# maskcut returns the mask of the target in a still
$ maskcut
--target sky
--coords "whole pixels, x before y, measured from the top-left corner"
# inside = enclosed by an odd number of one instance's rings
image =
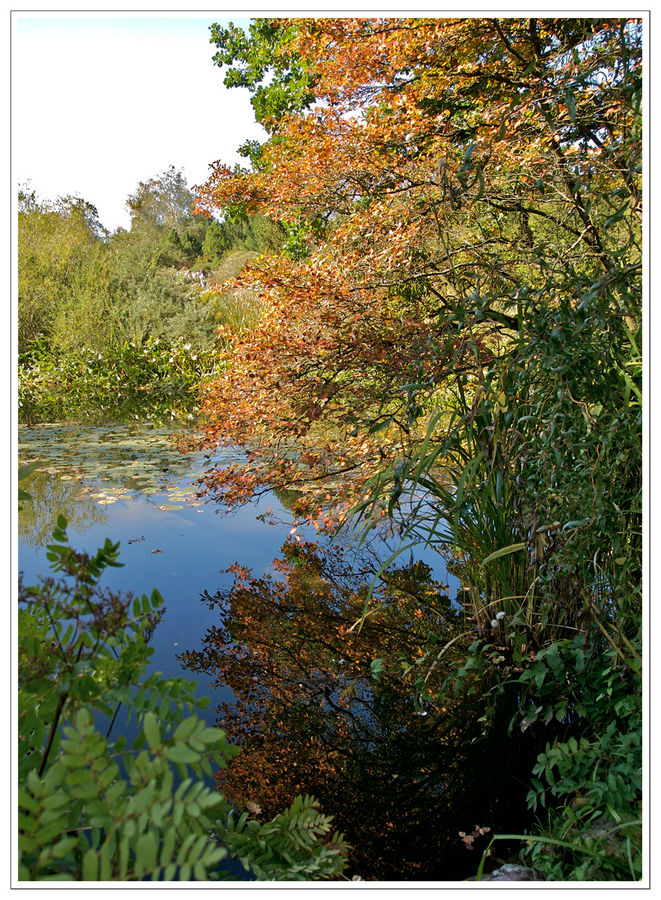
[[[241,161],[235,150],[246,140],[265,136],[254,118],[247,89],[225,89],[222,70],[211,61],[216,48],[209,41],[209,25],[221,18],[184,13],[41,13],[13,12],[12,17],[12,139],[11,162],[15,185],[27,183],[45,200],[64,195],[79,195],[98,208],[100,221],[111,231],[130,224],[125,202],[138,185],[172,166],[182,170],[190,186],[206,181],[211,163],[219,160],[231,164]],[[233,16],[234,24],[247,25],[249,20]]]

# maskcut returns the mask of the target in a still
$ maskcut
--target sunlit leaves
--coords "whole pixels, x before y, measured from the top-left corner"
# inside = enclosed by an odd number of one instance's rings
[[[527,304],[551,291],[568,291],[555,272],[571,265],[594,280],[603,274],[607,247],[634,264],[640,253],[639,227],[623,223],[640,204],[635,107],[627,91],[640,68],[638,23],[603,20],[326,18],[267,21],[276,42],[265,57],[256,33],[231,44],[230,55],[251,70],[251,53],[262,60],[254,73],[261,78],[267,65],[294,58],[312,74],[317,106],[278,111],[276,135],[262,147],[255,171],[236,172],[219,165],[200,191],[199,205],[209,211],[245,203],[287,223],[317,223],[308,236],[305,261],[264,259],[246,272],[241,284],[260,293],[263,312],[261,327],[237,337],[228,353],[226,374],[206,393],[207,436],[249,447],[254,454],[250,469],[221,472],[208,486],[231,505],[271,484],[299,489],[299,510],[314,515],[325,507],[314,480],[331,482],[336,507],[363,494],[366,480],[386,461],[411,451],[424,436],[416,429],[434,407],[452,404],[446,392],[457,374],[470,392],[492,363],[506,357],[525,336]],[[453,422],[452,412],[437,421],[439,435]],[[613,190],[624,192],[619,204],[606,199]]]

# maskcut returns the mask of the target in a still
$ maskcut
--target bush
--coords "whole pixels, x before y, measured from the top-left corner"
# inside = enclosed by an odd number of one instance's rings
[[[159,423],[194,417],[197,413],[198,384],[214,369],[214,354],[212,350],[195,352],[191,346],[180,341],[170,345],[148,337],[143,343],[129,342],[102,352],[86,348],[76,352],[53,352],[42,343],[35,343],[19,357],[18,398],[19,420],[28,424],[76,419],[103,421],[140,418]]]

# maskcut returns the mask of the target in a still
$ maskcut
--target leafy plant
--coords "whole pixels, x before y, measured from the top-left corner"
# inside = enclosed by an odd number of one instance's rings
[[[215,368],[214,350],[196,351],[190,344],[181,342],[167,343],[148,337],[144,342],[127,341],[120,346],[99,351],[85,347],[77,351],[56,353],[42,344],[35,344],[19,357],[18,400],[20,421],[28,423],[60,421],[64,419],[81,419],[101,422],[137,418],[158,424],[175,420],[193,419],[199,410],[199,385]]]
[[[212,877],[219,861],[227,856],[227,850],[210,834],[218,807],[227,811],[230,804],[199,778],[204,769],[210,769],[205,755],[213,750],[216,760],[224,760],[232,754],[221,729],[209,728],[195,716],[184,718],[172,734],[164,735],[159,716],[148,709],[141,717],[142,727],[135,742],[145,742],[148,748],[136,753],[123,750],[122,741],[112,745],[95,729],[92,713],[85,707],[79,709],[70,725],[64,725],[60,752],[42,774],[31,768],[19,791],[20,879],[29,880],[127,881],[132,880],[206,880]]]
[[[233,811],[228,817],[226,823],[225,839],[232,853],[251,871],[260,879],[279,880],[303,880],[332,877],[344,868],[344,857],[350,849],[343,836],[337,832],[331,834],[330,818],[317,811],[319,803],[309,796],[298,796],[284,813],[279,814],[271,822],[263,823],[248,818],[248,813],[244,811],[238,819]],[[323,841],[329,835],[331,840]]]

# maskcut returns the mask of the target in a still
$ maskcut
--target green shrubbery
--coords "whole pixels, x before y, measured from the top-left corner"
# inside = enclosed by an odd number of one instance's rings
[[[157,339],[148,338],[142,343],[128,342],[99,351],[84,347],[76,352],[53,351],[42,343],[36,343],[19,356],[18,387],[19,420],[28,423],[83,419],[90,421],[111,421],[119,419],[139,419],[158,423],[194,418],[198,412],[198,387],[201,381],[213,371],[214,355],[212,350],[194,351],[191,345],[179,341],[173,344],[163,343]]]
[[[252,293],[227,290],[222,286],[260,252],[278,249],[286,236],[283,228],[265,217],[240,215],[221,223],[191,214],[194,197],[182,176],[171,167],[161,175],[141,184],[128,201],[132,228],[109,234],[99,223],[96,209],[80,198],[61,198],[52,203],[38,199],[35,193],[24,189],[19,194],[18,250],[19,254],[19,418],[26,423],[67,419],[109,420],[137,417],[160,422],[197,415],[196,384],[213,370],[213,351],[219,347],[218,327],[242,328],[256,320],[256,302]]]

